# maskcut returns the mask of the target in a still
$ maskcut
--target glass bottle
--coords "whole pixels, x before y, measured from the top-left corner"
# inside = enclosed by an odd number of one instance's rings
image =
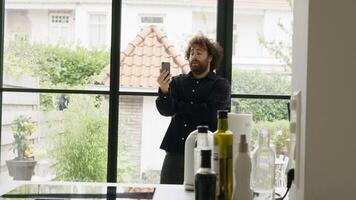
[[[216,194],[216,176],[215,172],[211,169],[211,154],[212,154],[210,149],[204,149],[200,151],[201,153],[201,166],[195,175],[195,200],[215,200]]]
[[[254,192],[254,200],[274,200],[274,194],[275,172],[275,153],[270,146],[269,136],[267,130],[261,130],[259,133],[258,147],[257,147],[253,156],[252,175],[252,188]]]
[[[231,200],[232,196],[233,180],[233,166],[232,155],[233,133],[228,130],[228,110],[218,110],[218,119],[217,130],[214,134],[214,170],[217,175],[217,200]]]

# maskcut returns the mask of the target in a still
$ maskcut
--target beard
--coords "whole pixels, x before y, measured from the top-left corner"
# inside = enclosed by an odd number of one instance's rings
[[[193,60],[188,64],[190,64],[190,68],[193,73],[197,75],[200,75],[207,71],[208,67],[208,61],[203,62],[203,63],[197,60]]]

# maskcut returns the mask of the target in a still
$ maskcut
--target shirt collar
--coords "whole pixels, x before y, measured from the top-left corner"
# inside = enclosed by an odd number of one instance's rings
[[[216,79],[216,75],[215,72],[211,71],[207,74],[207,76],[201,79],[203,79],[210,78],[208,79],[215,80]],[[195,79],[191,71],[188,73],[188,74],[190,78],[195,80]]]

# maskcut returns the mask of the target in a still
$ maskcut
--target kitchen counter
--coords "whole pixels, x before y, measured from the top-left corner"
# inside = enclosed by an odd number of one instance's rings
[[[195,199],[194,192],[190,192],[185,190],[183,185],[157,185],[156,191],[154,196],[153,200],[168,200],[166,199],[173,200],[193,200]]]
[[[105,189],[106,187],[113,186],[123,188],[135,188],[133,187],[140,188],[156,188],[153,196],[153,200],[168,200],[166,199],[175,200],[194,200],[194,192],[185,191],[184,186],[182,185],[165,185],[143,184],[125,184],[103,183],[85,183],[79,182],[81,183],[65,182],[38,182],[30,181],[32,182],[20,181],[12,181],[8,183],[0,183],[0,195],[3,195],[9,192],[18,187],[26,184],[33,185],[37,185],[39,184],[49,186],[62,186],[69,187],[73,186],[96,187],[101,187]]]

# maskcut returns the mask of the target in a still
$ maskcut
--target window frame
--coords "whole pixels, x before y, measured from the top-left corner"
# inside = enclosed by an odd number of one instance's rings
[[[108,182],[117,182],[117,168],[118,146],[119,96],[125,95],[140,96],[157,96],[157,93],[149,92],[127,92],[119,91],[119,87],[120,77],[116,74],[120,74],[120,61],[118,56],[110,56],[110,91],[94,90],[47,89],[25,88],[8,88],[3,86],[3,66],[4,36],[5,0],[0,0],[0,116],[2,115],[2,98],[4,92],[15,92],[38,93],[57,93],[80,94],[100,94],[109,95],[109,110],[108,145],[107,181]],[[216,73],[226,78],[231,84],[232,51],[233,24],[234,0],[226,0],[224,1],[217,1],[217,40],[222,46],[224,50],[224,57],[222,61],[222,67]],[[122,0],[112,0],[111,31],[111,50],[110,55],[120,55],[121,21],[121,14]],[[248,94],[232,94],[231,98],[264,99],[277,99],[286,100],[290,99],[290,95],[270,95]],[[1,143],[1,128],[0,130],[0,145]],[[0,125],[2,123],[2,118],[0,117]]]

